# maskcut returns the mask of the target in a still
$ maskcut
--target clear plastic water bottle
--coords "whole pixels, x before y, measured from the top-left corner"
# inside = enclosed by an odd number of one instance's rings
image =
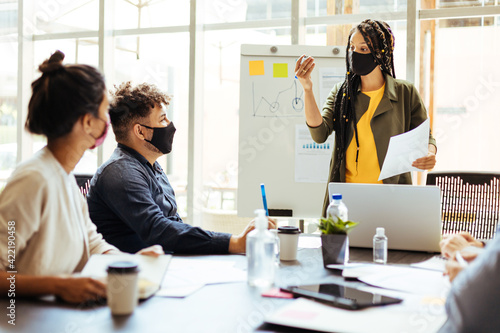
[[[343,220],[343,221],[347,221],[348,219],[348,210],[346,206],[342,201],[342,194],[332,194],[332,199],[328,207],[327,208],[327,217],[331,216],[334,220],[335,221],[339,218]]]
[[[327,217],[332,217],[333,221],[337,221],[339,217],[343,222],[348,221],[348,209],[342,201],[342,194],[337,193],[332,195],[332,199],[327,209]],[[345,260],[343,261],[347,264],[349,261],[349,240],[347,237],[346,239]]]
[[[373,242],[373,261],[376,263],[382,264],[386,264],[387,262],[388,244],[388,240],[386,236],[385,235],[385,229],[380,227],[376,229],[376,234],[374,235]]]
[[[273,285],[274,281],[276,255],[275,252],[276,236],[267,230],[268,224],[268,220],[263,209],[255,210],[257,217],[255,220],[255,229],[248,234],[246,242],[246,253],[248,265],[248,283],[250,286],[263,287],[269,287]]]

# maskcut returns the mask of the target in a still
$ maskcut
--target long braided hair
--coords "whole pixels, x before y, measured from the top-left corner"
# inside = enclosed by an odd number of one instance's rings
[[[336,95],[334,107],[334,127],[337,147],[336,154],[336,163],[334,167],[332,177],[336,176],[345,157],[346,151],[349,143],[347,141],[349,131],[350,122],[354,122],[355,138],[359,149],[357,127],[356,125],[357,121],[354,106],[354,101],[358,86],[361,82],[360,75],[353,73],[347,55],[346,58],[346,75],[345,80]],[[350,31],[347,43],[346,52],[346,56],[350,51],[350,46],[351,38],[354,32],[359,31],[363,37],[368,47],[381,69],[383,73],[391,76],[395,78],[394,59],[393,55],[394,45],[394,36],[388,24],[382,21],[368,19],[363,21]]]

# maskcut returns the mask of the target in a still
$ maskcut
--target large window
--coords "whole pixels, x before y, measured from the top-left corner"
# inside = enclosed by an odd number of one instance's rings
[[[329,0],[307,0],[307,16],[318,16],[352,14],[361,14],[382,13],[402,11],[406,11],[407,0],[360,0],[356,1],[348,0],[337,0],[333,1]]]
[[[189,25],[189,17],[190,1],[163,0],[114,0],[114,14],[113,21],[115,29],[129,29],[142,28],[165,27]]]
[[[2,51],[0,55],[0,95],[0,191],[4,186],[7,179],[15,167],[17,159],[17,132],[18,110],[17,88],[18,64],[17,31],[17,4],[13,1],[7,1],[0,4],[0,47]]]
[[[347,40],[350,30],[355,27],[358,22],[346,25],[316,26],[312,26],[308,27],[305,40],[307,45],[334,45],[346,48],[347,44]],[[400,79],[406,79],[406,44],[407,37],[406,22],[402,21],[387,21],[391,28],[391,29],[395,36],[395,48],[394,53],[396,76]]]
[[[422,87],[432,98],[432,106],[434,117],[434,131],[439,147],[439,161],[436,168],[440,170],[463,170],[496,171],[500,170],[500,156],[497,152],[500,141],[500,134],[497,129],[500,122],[500,68],[497,63],[500,58],[500,46],[497,42],[500,38],[499,16],[492,17],[469,18],[422,21],[422,26],[426,26],[427,41],[424,45],[425,54],[423,68],[427,68],[429,78]],[[431,60],[434,64],[432,74],[430,70]]]
[[[436,3],[436,8],[453,8],[477,6],[489,6],[498,5],[498,0],[437,0]]]
[[[203,183],[206,202],[206,208],[213,209],[236,210],[235,192],[237,187],[238,151],[238,135],[240,79],[240,56],[241,44],[269,44],[276,45],[289,43],[291,37],[273,29],[265,30],[231,30],[207,32],[204,39],[204,74],[203,125]]]
[[[194,222],[195,212],[207,209],[235,212],[237,196],[240,48],[241,44],[290,45],[294,40],[309,45],[338,45],[344,47],[350,29],[365,18],[382,19],[389,23],[396,38],[395,63],[397,78],[415,81],[429,111],[438,143],[438,163],[435,169],[470,170],[497,170],[500,166],[500,160],[495,153],[500,138],[495,126],[499,119],[500,73],[496,63],[500,56],[500,6],[497,0],[422,0],[417,14],[408,21],[407,11],[413,11],[415,2],[404,0],[296,0],[197,0],[196,7],[189,1],[159,0],[129,0],[23,1],[8,0],[0,2],[0,118],[0,188],[17,164],[45,144],[43,139],[29,136],[23,128],[32,80],[40,75],[35,67],[58,48],[66,54],[66,63],[84,63],[99,67],[105,75],[108,89],[124,81],[153,83],[174,96],[167,114],[177,128],[172,153],[160,160],[177,192],[180,213],[189,222]],[[74,172],[93,173],[101,162],[108,158],[117,145],[111,132],[103,147],[85,154]],[[197,145],[193,153],[189,151],[191,140]],[[17,30],[19,22],[23,27],[22,33]]]
[[[57,50],[62,51],[65,55],[65,63],[81,63],[98,67],[98,42],[97,38],[78,38],[76,39],[48,40],[38,41],[34,43],[33,62],[35,67],[39,65],[53,53]],[[98,165],[97,150],[87,150],[73,171],[77,174],[93,174],[97,169]],[[46,140],[44,136],[32,136],[32,151],[35,152],[46,146]],[[42,75],[37,70],[34,74],[35,79]]]
[[[34,15],[33,19],[29,19],[30,22],[25,22],[25,25],[31,25],[33,20],[36,27],[36,33],[39,34],[73,32],[91,30],[98,30],[99,16],[95,14],[99,12],[99,0],[83,0],[61,1],[34,1],[30,0],[29,4],[34,10]]]
[[[250,1],[240,0],[206,0],[201,2],[203,3],[203,23],[216,23],[239,22],[262,20],[286,18],[291,18],[291,1],[287,0],[254,0]]]
[[[130,81],[134,84],[145,82],[156,85],[161,90],[169,93],[172,97],[167,113],[168,118],[173,121],[177,130],[174,139],[172,152],[159,160],[171,183],[174,187],[178,201],[180,215],[186,217],[187,212],[186,201],[187,173],[188,110],[189,102],[188,98],[189,70],[189,35],[185,33],[174,33],[170,34],[162,34],[116,37],[114,41],[114,66],[111,79],[107,79],[108,89],[113,90],[113,85],[118,85],[123,82]],[[115,141],[110,138],[106,140],[104,150],[104,160],[108,159],[116,145]]]

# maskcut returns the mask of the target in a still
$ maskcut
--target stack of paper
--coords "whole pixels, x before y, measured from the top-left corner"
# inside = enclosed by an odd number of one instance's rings
[[[438,255],[436,255],[427,260],[417,263],[411,264],[412,267],[420,268],[438,271],[440,272],[444,272],[445,270],[445,266],[448,259],[442,256]]]
[[[442,271],[392,265],[365,264],[345,268],[342,274],[344,277],[355,278],[370,285],[382,288],[400,291],[420,295],[442,297],[446,297],[450,287],[449,279],[443,276]]]
[[[234,267],[235,262],[229,261],[206,260],[183,258],[174,257],[162,283],[160,291],[157,292],[156,296],[171,297],[185,297],[189,295],[204,286],[210,284],[241,282],[248,280],[246,271]]]
[[[328,332],[345,332],[349,333],[370,332],[398,333],[403,332],[436,332],[443,324],[446,318],[443,304],[436,303],[430,304],[427,300],[413,296],[405,300],[403,304],[367,308],[359,311],[346,310],[325,305],[312,301],[300,298],[279,309],[265,318],[265,322],[281,325]]]

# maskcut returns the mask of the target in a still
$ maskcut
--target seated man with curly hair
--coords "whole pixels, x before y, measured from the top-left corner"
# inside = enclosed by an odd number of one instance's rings
[[[170,153],[175,130],[174,124],[167,118],[165,109],[169,104],[170,96],[158,90],[155,86],[144,83],[133,87],[129,81],[121,84],[112,95],[109,113],[113,130],[118,144],[110,159],[101,165],[92,179],[87,199],[91,218],[106,241],[123,251],[134,253],[148,245],[161,244],[165,252],[192,254],[245,253],[246,234],[253,229],[253,221],[246,227],[242,234],[237,236],[224,233],[211,232],[184,223],[178,214],[175,195],[166,175],[156,160],[163,155]],[[274,227],[274,221],[269,221],[270,227]]]

